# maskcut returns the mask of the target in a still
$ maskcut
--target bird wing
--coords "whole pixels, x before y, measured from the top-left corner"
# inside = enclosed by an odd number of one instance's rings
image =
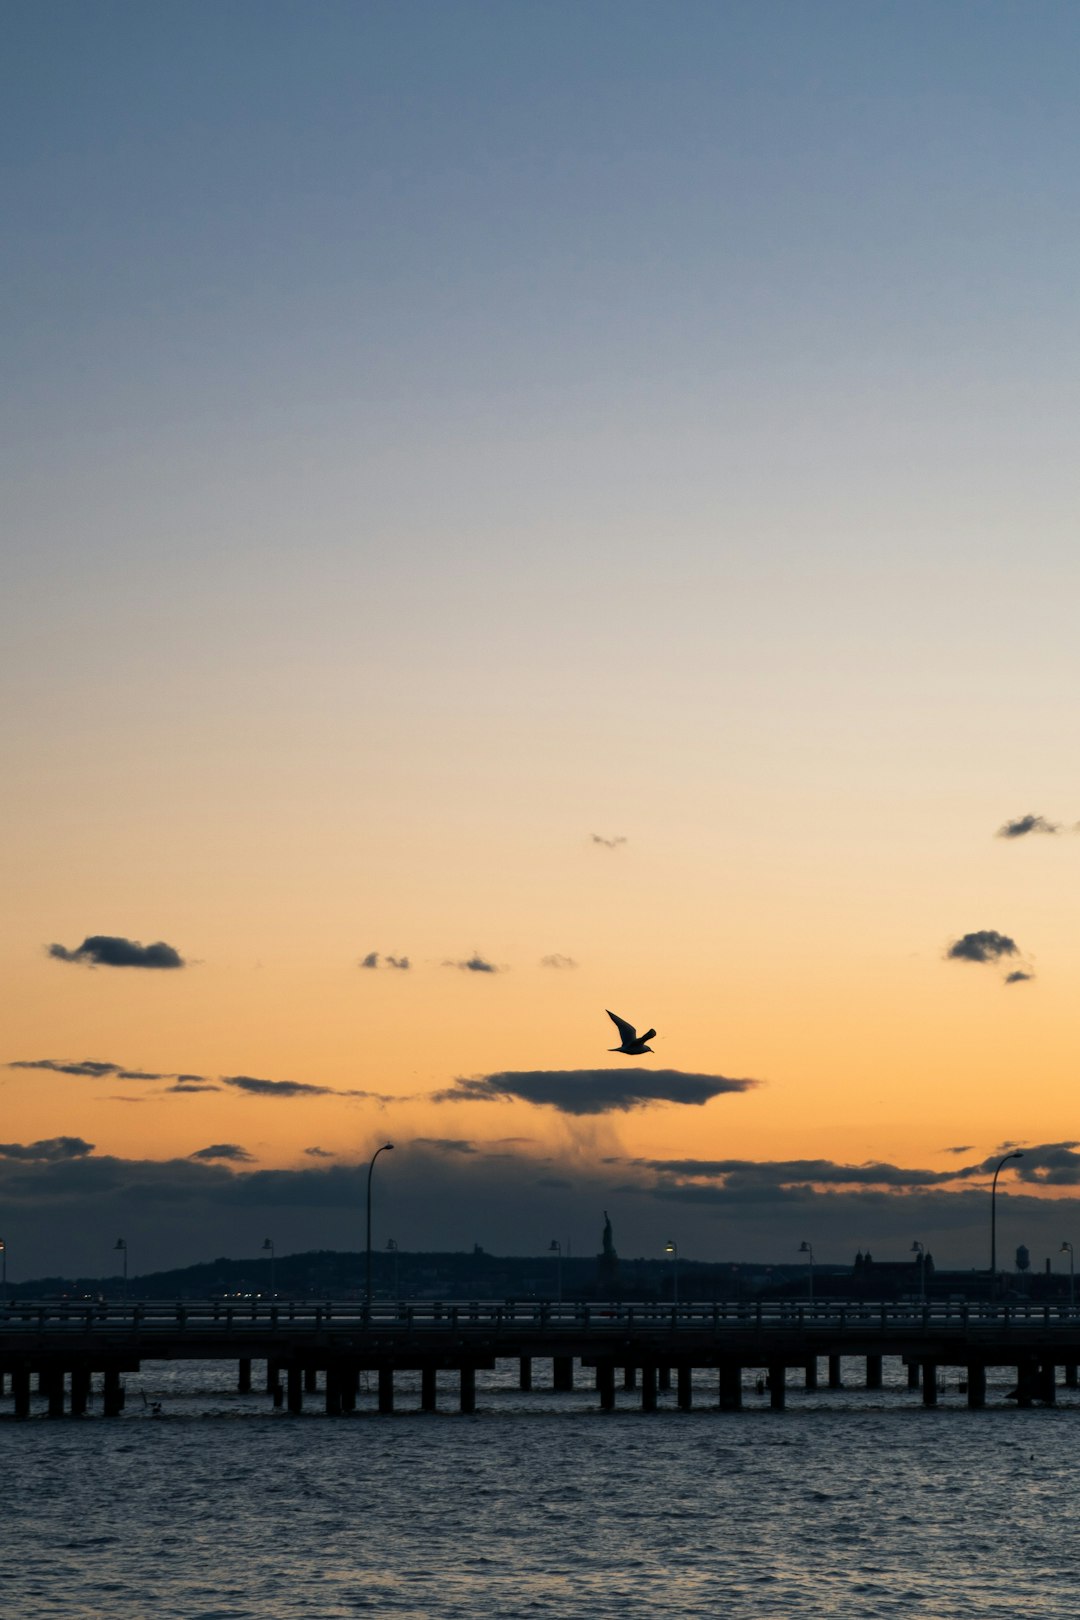
[[[630,1024],[610,1011],[605,1009],[617,1028],[623,1042],[632,1042],[637,1039],[635,1027]]]
[[[640,1038],[642,1042],[646,1042],[656,1036],[656,1029],[650,1029],[643,1034]]]

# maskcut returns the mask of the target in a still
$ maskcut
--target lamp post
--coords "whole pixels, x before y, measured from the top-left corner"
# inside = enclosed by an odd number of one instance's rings
[[[375,1163],[379,1155],[385,1151],[393,1150],[393,1144],[388,1142],[378,1148],[372,1156],[368,1168],[366,1206],[367,1221],[366,1226],[366,1267],[365,1310],[370,1311],[372,1295],[372,1177]]]
[[[128,1248],[125,1238],[118,1238],[114,1246],[114,1250],[122,1253],[123,1257],[123,1296],[126,1303],[128,1296]]]
[[[549,1252],[556,1255],[556,1301],[562,1303],[562,1246],[559,1240],[552,1238],[549,1247]]]
[[[1069,1286],[1069,1305],[1071,1311],[1075,1302],[1075,1269],[1073,1244],[1069,1241],[1062,1241],[1061,1252],[1068,1252],[1070,1261]]]
[[[268,1251],[270,1256],[270,1289],[271,1299],[276,1298],[276,1255],[274,1242],[267,1236],[262,1246],[263,1252]]]
[[[800,1244],[798,1252],[808,1254],[808,1296],[811,1301],[814,1297],[814,1257],[812,1245],[805,1240]]]
[[[665,1246],[665,1252],[672,1256],[673,1303],[677,1306],[679,1297],[678,1290],[678,1246],[674,1240],[669,1240]]]
[[[921,1302],[925,1302],[925,1253],[923,1244],[917,1240],[912,1243],[911,1249],[918,1257],[916,1262],[919,1284],[919,1297]]]
[[[998,1176],[1003,1166],[1011,1160],[1024,1157],[1022,1150],[1015,1150],[1004,1155],[998,1163],[993,1174],[991,1196],[991,1246],[990,1291],[992,1300],[996,1298],[997,1292],[996,1238],[996,1192]]]
[[[399,1272],[399,1255],[397,1242],[392,1238],[387,1241],[386,1250],[393,1255],[393,1260],[394,1296],[395,1300],[400,1299]]]
[[[7,1286],[7,1274],[6,1241],[0,1238],[0,1265],[2,1265],[2,1278],[0,1278],[0,1282],[5,1290]]]

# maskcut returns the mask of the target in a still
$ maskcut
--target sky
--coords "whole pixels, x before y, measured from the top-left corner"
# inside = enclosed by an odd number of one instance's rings
[[[0,1219],[12,1277],[110,1270],[123,1234],[134,1272],[252,1251],[359,1247],[368,1159],[377,1146],[376,1245],[596,1253],[606,1208],[621,1254],[788,1262],[808,1240],[820,1261],[902,1257],[920,1240],[940,1265],[988,1265],[989,1175],[1000,1156],[999,1257],[1026,1243],[1038,1267],[1080,1234],[1076,1124],[1078,508],[1080,15],[1072,3],[699,0],[214,0],[10,0],[3,15],[0,193],[5,221],[2,425],[6,519],[1,578]],[[657,1035],[647,1056],[621,1056],[606,1009]]]

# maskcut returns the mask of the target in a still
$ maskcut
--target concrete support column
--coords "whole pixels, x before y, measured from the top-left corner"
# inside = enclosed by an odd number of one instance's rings
[[[614,1365],[608,1361],[597,1365],[596,1372],[596,1382],[601,1411],[612,1411],[615,1407],[615,1372]]]
[[[280,1380],[280,1366],[276,1360],[268,1359],[266,1363],[266,1393],[271,1395],[275,1393]]]
[[[1017,1392],[1017,1405],[1022,1408],[1030,1408],[1037,1392],[1037,1374],[1036,1367],[1029,1363],[1024,1363],[1017,1366],[1016,1372],[1017,1378],[1016,1388]]]
[[[770,1405],[773,1410],[783,1410],[785,1406],[786,1390],[786,1368],[782,1365],[769,1365],[768,1374],[768,1380],[770,1399]]]
[[[641,1408],[643,1412],[655,1412],[657,1407],[657,1370],[654,1364],[647,1364],[642,1368],[641,1389]]]
[[[662,1392],[669,1392],[671,1388],[671,1370],[669,1364],[660,1364],[657,1369],[657,1382],[658,1390]]]
[[[677,1371],[677,1403],[680,1410],[691,1411],[693,1401],[692,1368],[685,1364],[680,1364]]]
[[[80,1416],[85,1414],[90,1396],[91,1376],[88,1368],[81,1366],[72,1370],[71,1379],[71,1392],[70,1409],[72,1416]]]
[[[1037,1377],[1038,1399],[1048,1405],[1056,1404],[1056,1388],[1055,1365],[1052,1359],[1041,1362],[1038,1369]]]
[[[532,1388],[532,1357],[527,1355],[522,1355],[519,1359],[519,1389],[523,1392],[530,1392]]]
[[[572,1356],[559,1355],[552,1358],[553,1380],[553,1389],[557,1392],[571,1392],[574,1387],[574,1360]]]
[[[730,1411],[742,1409],[742,1370],[740,1365],[727,1363],[721,1366],[719,1372],[719,1402],[721,1410]]]
[[[869,1354],[866,1358],[866,1368],[865,1387],[869,1390],[878,1390],[882,1389],[883,1377],[882,1369],[883,1357],[878,1354]]]
[[[637,1385],[637,1370],[635,1366],[627,1365],[624,1368],[623,1389],[628,1392],[636,1390]]]
[[[12,1390],[14,1401],[14,1414],[16,1418],[28,1418],[30,1411],[30,1375],[28,1371],[19,1369],[12,1373]]]
[[[275,1385],[272,1398],[275,1409],[280,1409],[284,1406],[285,1396],[285,1386],[279,1379],[278,1383]]]
[[[251,1377],[252,1361],[250,1357],[240,1358],[238,1365],[237,1391],[241,1394],[248,1394],[251,1390]]]
[[[980,1409],[985,1406],[986,1394],[986,1369],[983,1363],[970,1362],[967,1367],[967,1380],[968,1384],[967,1401],[969,1408]]]
[[[331,1363],[326,1369],[325,1378],[325,1411],[327,1416],[339,1416],[342,1411],[341,1381],[339,1369]]]
[[[378,1379],[378,1408],[380,1413],[387,1414],[392,1413],[394,1409],[394,1372],[392,1366],[385,1366],[379,1368]]]
[[[318,1369],[314,1366],[309,1366],[304,1369],[304,1392],[313,1394],[318,1392]]]
[[[920,1366],[917,1360],[911,1359],[907,1365],[907,1386],[910,1391],[914,1391],[919,1389],[921,1381],[921,1373]]]
[[[44,1380],[48,1403],[48,1414],[50,1418],[64,1416],[64,1374],[63,1369],[49,1369],[48,1373],[41,1374]]]
[[[299,1415],[303,1409],[303,1377],[302,1370],[299,1366],[290,1364],[287,1370],[287,1402],[289,1412],[294,1415]],[[275,1398],[276,1405],[281,1403]]]
[[[421,1412],[435,1412],[437,1408],[437,1374],[435,1366],[424,1366],[421,1371]]]
[[[347,1363],[339,1368],[339,1379],[342,1409],[345,1412],[355,1412],[357,1403],[359,1380],[359,1369],[353,1364]]]
[[[936,1406],[938,1398],[937,1377],[937,1362],[925,1358],[922,1363],[922,1382],[923,1404],[928,1407]]]
[[[119,1372],[113,1368],[106,1368],[104,1375],[103,1402],[103,1412],[106,1417],[118,1416],[124,1407],[124,1395]]]
[[[806,1362],[805,1367],[805,1387],[807,1391],[816,1391],[818,1388],[818,1369],[817,1358],[813,1357]]]
[[[830,1354],[828,1358],[828,1384],[830,1389],[837,1390],[843,1388],[841,1369],[841,1357],[837,1354]]]
[[[475,1412],[476,1406],[476,1375],[475,1368],[471,1366],[463,1366],[460,1371],[460,1409],[463,1414],[471,1414]]]
[[[1078,1388],[1078,1364],[1075,1362],[1066,1362],[1064,1366],[1064,1383],[1067,1388],[1074,1389]]]

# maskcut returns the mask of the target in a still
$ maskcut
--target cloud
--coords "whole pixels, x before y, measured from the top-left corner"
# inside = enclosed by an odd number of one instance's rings
[[[379,952],[371,950],[360,962],[359,966],[364,969],[378,969],[381,961],[387,967],[401,971],[408,971],[412,965],[408,956],[396,956],[388,954],[381,957]]]
[[[972,1151],[972,1145],[967,1145],[951,1146],[942,1150],[950,1154],[957,1155],[963,1154]]]
[[[626,836],[619,836],[607,837],[593,833],[590,836],[592,844],[613,850],[628,842]]]
[[[93,1152],[94,1144],[77,1137],[62,1136],[56,1138],[41,1140],[26,1145],[14,1143],[0,1144],[0,1158],[6,1159],[50,1163],[62,1162],[85,1157]]]
[[[1015,970],[1007,974],[1004,981],[1006,985],[1030,981],[1034,979],[1035,975],[1031,972],[1019,970]]]
[[[473,973],[488,974],[495,974],[502,971],[496,966],[482,957],[477,951],[469,959],[457,961],[447,960],[441,965],[455,968]]]
[[[175,948],[162,941],[146,945],[122,937],[100,935],[86,937],[81,945],[72,950],[55,943],[47,948],[49,957],[71,963],[122,968],[129,967],[148,969],[179,969],[187,965]]]
[[[1032,834],[1056,835],[1062,831],[1061,826],[1048,820],[1042,816],[1029,813],[1003,824],[996,832],[995,837],[1012,840]]]
[[[445,1153],[453,1153],[461,1155],[471,1155],[477,1153],[477,1148],[472,1142],[461,1139],[420,1137],[412,1139],[414,1145],[431,1147],[437,1151]]]
[[[328,1087],[292,1081],[277,1081],[244,1075],[221,1076],[224,1085],[252,1094],[285,1099],[301,1095],[357,1095],[354,1093],[335,1093]]]
[[[982,1165],[946,1171],[914,1170],[876,1161],[853,1165],[827,1160],[757,1161],[738,1159],[701,1160],[697,1159],[667,1160],[640,1159],[629,1162],[680,1182],[687,1180],[718,1180],[728,1192],[749,1194],[761,1190],[778,1192],[795,1187],[827,1186],[901,1189],[936,1186],[982,1172]]]
[[[543,956],[540,965],[544,967],[558,970],[575,969],[579,965],[574,958],[560,953],[555,953]]]
[[[1013,939],[994,930],[981,930],[966,934],[951,944],[946,951],[946,959],[985,963],[999,962],[1003,957],[1018,955],[1018,946]]]
[[[254,1156],[238,1144],[222,1143],[210,1145],[196,1151],[189,1155],[190,1159],[198,1161],[222,1161],[242,1163],[254,1162]]]
[[[80,1077],[99,1078],[120,1076],[122,1072],[121,1066],[108,1061],[83,1060],[79,1061],[67,1060],[41,1059],[43,1060],[21,1060],[9,1062],[6,1067],[22,1070],[39,1070]]]
[[[744,1091],[759,1084],[754,1080],[662,1070],[624,1068],[575,1070],[506,1072],[456,1080],[453,1087],[432,1094],[432,1102],[486,1101],[516,1099],[543,1106],[551,1106],[563,1113],[582,1116],[630,1110],[656,1104],[702,1105],[721,1094]]]
[[[194,1094],[220,1091],[222,1087],[207,1081],[195,1081],[182,1079],[167,1088],[169,1094]]]
[[[334,1153],[319,1146],[310,1146],[302,1150],[305,1155],[317,1159],[330,1159],[336,1157]]]
[[[379,960],[379,953],[376,951],[371,951],[360,961],[359,966],[364,969],[377,969]]]

